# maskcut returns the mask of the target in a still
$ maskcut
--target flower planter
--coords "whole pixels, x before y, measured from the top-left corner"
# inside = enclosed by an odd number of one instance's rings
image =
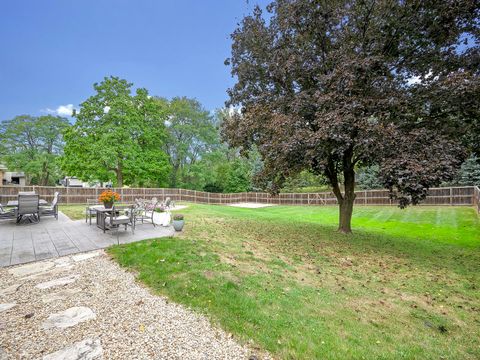
[[[100,195],[98,199],[101,202],[103,202],[105,209],[110,209],[112,208],[115,201],[119,201],[121,196],[117,193],[111,190],[104,190]]]
[[[184,220],[173,220],[173,226],[176,231],[182,231],[182,230],[184,226]]]
[[[169,226],[171,222],[171,217],[170,213],[166,212],[161,212],[154,215],[156,215],[155,217],[156,223],[160,224],[162,226]]]

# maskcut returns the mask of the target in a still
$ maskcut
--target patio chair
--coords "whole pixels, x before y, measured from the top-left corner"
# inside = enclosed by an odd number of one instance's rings
[[[123,225],[126,231],[129,225],[132,230],[132,234],[134,234],[135,226],[134,215],[134,211],[133,206],[129,206],[113,206],[111,213],[107,216],[109,217],[110,228],[116,228],[117,242],[119,245],[119,239],[118,234],[119,228]]]
[[[59,192],[54,192],[54,197],[51,204],[48,206],[41,206],[40,209],[40,215],[43,216],[54,216],[57,221],[58,219],[58,206]]]
[[[172,201],[170,197],[168,197],[164,200],[166,201],[161,205],[166,209],[170,209],[175,206],[174,202]]]
[[[39,204],[39,195],[32,195],[30,194],[26,195],[20,194],[18,197],[17,221],[17,224],[21,222],[25,218],[27,218],[29,222],[35,223],[40,221]]]
[[[155,210],[158,204],[158,200],[154,197],[151,201],[146,201],[140,202],[136,204],[133,210],[134,216],[134,223],[141,222],[142,224],[146,222],[152,223],[155,228],[156,224],[154,222],[154,216]]]
[[[87,199],[87,206],[85,210],[85,222],[89,221],[89,225],[93,224],[92,223],[92,217],[96,217],[96,207],[99,206],[100,206],[99,201],[96,199]]]
[[[3,219],[16,219],[17,215],[16,214],[16,208],[6,209],[0,204],[0,220]]]

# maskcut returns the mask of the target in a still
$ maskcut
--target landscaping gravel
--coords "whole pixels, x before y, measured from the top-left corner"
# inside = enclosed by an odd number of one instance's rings
[[[207,318],[181,306],[170,302],[165,298],[151,294],[148,289],[136,283],[132,274],[124,271],[101,250],[85,256],[65,257],[52,262],[39,262],[0,270],[0,317],[0,355],[13,359],[109,359],[245,359],[259,357],[258,353],[236,342],[229,334],[212,326]],[[71,327],[57,327],[52,319],[70,320]],[[72,321],[68,316],[77,316]]]

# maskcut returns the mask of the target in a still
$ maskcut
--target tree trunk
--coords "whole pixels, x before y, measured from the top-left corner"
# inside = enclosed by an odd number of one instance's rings
[[[345,192],[343,197],[339,201],[339,224],[338,231],[342,233],[352,233],[351,226],[351,217],[352,219],[354,201],[356,196],[355,193],[355,173],[353,168],[348,168],[344,170],[344,178]]]
[[[353,210],[354,199],[349,199],[345,198],[339,202],[339,225],[338,230],[339,232],[349,234],[347,233],[352,233],[351,226],[351,221]]]
[[[44,186],[48,186],[49,179],[49,175],[50,175],[48,171],[47,172],[44,179]]]
[[[42,173],[41,178],[39,181],[40,185],[46,186],[48,185],[49,175],[47,164],[46,162],[43,162],[42,167]]]
[[[117,180],[117,187],[121,188],[122,186],[123,188],[123,170],[121,164],[119,164],[116,170]]]
[[[172,167],[171,179],[170,180],[170,185],[172,188],[176,188],[177,184],[178,171],[180,166],[179,164],[174,164]]]

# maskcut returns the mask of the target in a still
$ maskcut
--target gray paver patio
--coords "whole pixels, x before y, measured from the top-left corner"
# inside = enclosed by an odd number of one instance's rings
[[[73,221],[60,212],[58,221],[51,217],[43,218],[39,224],[16,225],[14,221],[0,221],[0,267],[8,266],[89,251],[108,247],[117,243],[117,237],[116,230],[103,233],[102,229],[97,228],[94,222],[90,226],[81,220]],[[126,232],[123,228],[118,231],[118,239],[121,244],[159,237],[171,236],[175,233],[171,226],[167,227],[158,226],[154,228],[152,224],[138,224],[133,235],[130,228]]]

